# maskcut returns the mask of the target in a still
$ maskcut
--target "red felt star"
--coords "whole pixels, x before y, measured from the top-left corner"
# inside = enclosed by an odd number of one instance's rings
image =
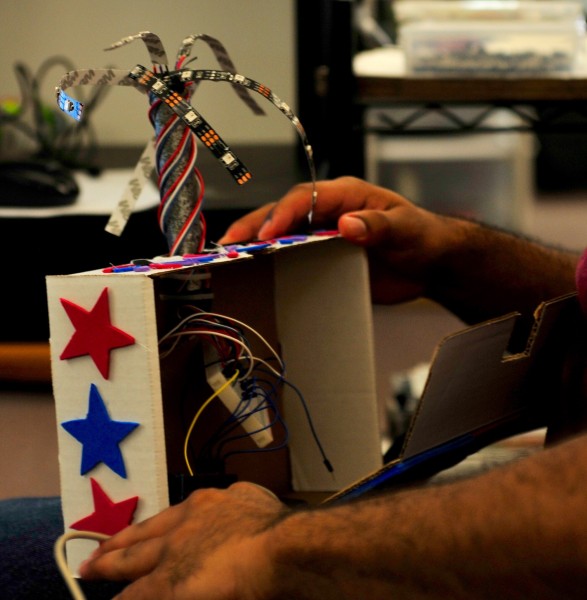
[[[104,288],[93,308],[89,311],[64,298],[59,299],[76,330],[60,356],[62,360],[73,358],[86,355],[90,355],[99,371],[106,380],[109,376],[110,350],[134,344],[135,338],[111,324],[109,308],[108,288]]]
[[[131,523],[138,501],[138,496],[132,497],[117,503],[113,502],[106,494],[95,479],[91,478],[92,492],[94,504],[94,512],[70,525],[72,529],[102,533],[108,535],[113,535],[126,527]]]

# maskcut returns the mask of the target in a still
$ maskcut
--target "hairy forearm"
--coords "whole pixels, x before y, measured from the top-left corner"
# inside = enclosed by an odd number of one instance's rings
[[[519,311],[529,318],[540,303],[575,290],[574,276],[579,254],[546,246],[521,237],[466,221],[457,222],[452,220],[454,226],[450,228],[451,240],[445,246],[431,274],[427,295],[455,313],[465,321],[471,323],[509,312]]]
[[[293,513],[267,532],[268,548],[275,568],[276,598],[401,598],[502,599],[582,598],[587,584],[587,495],[583,490],[584,472],[587,462],[587,438],[579,438],[523,461],[466,481],[381,496],[345,505]]]

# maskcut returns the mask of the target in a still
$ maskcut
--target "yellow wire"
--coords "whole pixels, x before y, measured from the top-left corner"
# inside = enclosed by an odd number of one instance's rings
[[[190,438],[195,425],[204,410],[211,402],[237,379],[239,375],[239,371],[237,370],[234,375],[221,386],[204,402],[196,413],[191,423],[185,438],[184,445],[184,459],[190,475],[194,475],[193,471],[191,467],[188,455],[188,450],[189,438]]]

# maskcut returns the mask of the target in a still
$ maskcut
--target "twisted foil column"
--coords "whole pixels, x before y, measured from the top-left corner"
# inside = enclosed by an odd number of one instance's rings
[[[168,243],[170,255],[195,253],[202,250],[205,244],[206,227],[204,218],[201,210],[202,206],[204,187],[202,178],[196,167],[197,147],[195,135],[169,107],[153,94],[150,94],[150,106],[149,117],[156,133],[156,165],[161,202],[158,213],[159,225]]]

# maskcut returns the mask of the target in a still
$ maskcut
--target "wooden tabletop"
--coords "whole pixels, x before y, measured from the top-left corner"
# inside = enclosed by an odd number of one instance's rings
[[[51,365],[49,344],[44,342],[0,342],[0,381],[16,383],[36,383],[49,384],[51,380]]]
[[[587,100],[587,78],[570,77],[566,78],[551,77],[533,78],[483,77],[444,78],[428,77],[388,77],[360,76],[355,78],[356,84],[356,100],[360,103],[369,104],[383,102],[439,102],[510,103],[578,102]]]

